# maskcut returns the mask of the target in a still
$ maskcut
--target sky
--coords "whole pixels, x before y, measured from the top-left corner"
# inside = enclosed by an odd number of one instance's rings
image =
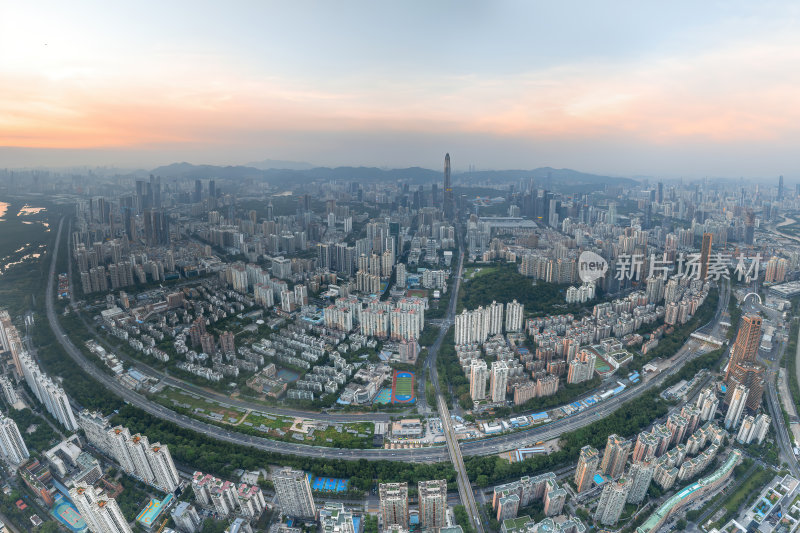
[[[239,164],[271,158],[328,166],[441,167],[445,151],[451,154],[454,170],[518,169],[546,166],[625,176],[773,178],[779,174],[800,179],[800,159],[796,156],[800,133],[800,2],[528,1],[274,2],[264,1],[12,2],[0,1],[0,167],[102,165],[144,168],[181,161],[203,164]]]

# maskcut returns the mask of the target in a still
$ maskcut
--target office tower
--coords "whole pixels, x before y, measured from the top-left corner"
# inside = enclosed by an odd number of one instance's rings
[[[700,279],[704,281],[706,280],[708,273],[709,263],[711,255],[712,245],[712,239],[713,235],[710,233],[703,233],[700,260],[701,266]]]
[[[588,445],[581,448],[580,454],[575,476],[575,484],[579,493],[592,488],[593,479],[599,464],[599,451]]]
[[[444,216],[445,220],[452,220],[454,216],[454,208],[455,210],[451,179],[451,170],[449,153],[447,153],[445,157],[444,170]]]
[[[744,240],[746,245],[752,246],[754,243],[754,237],[755,215],[752,209],[748,208],[745,213],[745,233]]]
[[[605,525],[614,525],[618,521],[628,497],[631,487],[631,481],[625,478],[622,478],[615,482],[608,482],[604,488],[601,494],[594,517],[596,520]]]
[[[384,525],[397,524],[407,529],[409,524],[408,493],[408,485],[405,481],[401,483],[383,483],[379,484],[380,511]]]
[[[479,401],[485,399],[486,395],[487,367],[486,362],[481,359],[476,359],[471,361],[470,374],[470,394],[473,401]]]
[[[69,490],[70,498],[85,521],[89,529],[94,533],[132,533],[130,528],[116,501],[112,498],[105,497],[102,493],[98,493],[93,486],[80,483]]]
[[[6,417],[0,412],[0,451],[6,458],[10,462],[17,465],[28,459],[30,455],[25,443],[14,420]]]
[[[178,530],[182,533],[195,533],[200,530],[203,521],[201,519],[194,506],[189,503],[184,501],[179,503],[176,507],[171,510],[171,516]]]
[[[286,468],[272,475],[278,501],[284,513],[290,516],[301,518],[312,518],[316,515],[316,510],[310,484],[307,476],[304,472],[291,469],[292,468]]]
[[[505,326],[506,332],[517,332],[522,330],[524,311],[524,305],[514,300],[511,302],[506,304],[506,321]]]
[[[609,202],[608,207],[608,218],[607,223],[611,225],[615,225],[617,216],[617,206],[616,202]]]
[[[777,201],[780,202],[783,200],[784,192],[784,177],[780,174],[779,179],[777,193]]]
[[[760,316],[755,314],[747,314],[742,318],[736,340],[732,349],[725,377],[725,381],[727,388],[724,402],[729,406],[732,400],[732,396],[738,384],[748,388],[747,408],[755,410],[760,407],[763,395],[764,381],[764,367],[757,362],[757,355],[761,337],[761,330],[762,320]]]
[[[655,199],[656,203],[661,204],[664,202],[663,189],[663,183],[659,182],[657,186],[656,197]]]
[[[654,465],[652,461],[648,460],[633,463],[630,468],[627,476],[631,482],[631,486],[627,501],[630,503],[637,504],[641,503],[644,499],[648,490],[654,471]]]
[[[419,515],[420,526],[423,528],[432,528],[437,529],[446,526],[447,522],[447,484],[446,480],[434,480],[430,481],[422,481],[418,482]]]
[[[202,199],[202,184],[201,180],[197,179],[196,181],[195,179],[194,190],[193,199],[192,199],[194,203],[199,203]]]
[[[346,510],[343,503],[327,502],[320,511],[319,516],[319,520],[320,524],[319,533],[356,533],[354,530],[353,516],[352,512]]]
[[[725,378],[726,383],[734,367],[737,363],[746,362],[755,362],[757,355],[761,337],[761,330],[762,320],[760,316],[756,314],[746,314],[741,320],[736,340],[732,349],[728,368]]]
[[[505,401],[507,384],[509,369],[507,363],[504,361],[494,361],[491,368],[490,391],[491,401],[496,403]]]
[[[632,447],[632,442],[615,434],[613,434],[608,437],[606,446],[600,466],[600,470],[608,476],[614,479],[622,475],[629,455]]]
[[[725,418],[724,425],[726,429],[731,430],[737,428],[741,419],[746,403],[749,391],[744,385],[737,385],[733,391]]]

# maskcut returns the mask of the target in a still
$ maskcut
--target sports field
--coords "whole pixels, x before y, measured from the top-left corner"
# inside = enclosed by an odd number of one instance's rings
[[[415,394],[414,389],[415,377],[413,372],[395,370],[393,375],[392,392],[392,403],[413,403],[415,400]]]
[[[387,404],[391,402],[392,397],[390,389],[386,388],[382,388],[378,393],[372,403],[379,404]]]
[[[60,494],[57,494],[55,502],[50,514],[71,531],[77,533],[87,531],[87,526],[84,520],[80,515],[72,503]]]
[[[335,478],[321,477],[315,477],[311,474],[307,474],[311,487],[313,491],[342,492],[346,492],[349,484],[348,480]]]

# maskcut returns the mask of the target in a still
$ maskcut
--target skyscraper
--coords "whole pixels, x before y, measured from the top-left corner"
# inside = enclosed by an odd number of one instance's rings
[[[29,452],[16,424],[14,420],[6,417],[0,412],[0,451],[10,463],[19,464],[29,458]]]
[[[380,511],[384,526],[385,527],[396,524],[401,526],[407,529],[409,524],[408,501],[408,486],[406,482],[401,483],[383,483],[379,484]]]
[[[598,450],[588,445],[581,448],[580,454],[575,476],[575,484],[579,493],[592,488],[593,479],[599,463],[599,454]]]
[[[726,383],[730,376],[733,368],[737,363],[748,362],[755,362],[761,338],[761,330],[762,320],[760,316],[756,314],[748,314],[742,317],[736,340],[732,349],[728,369],[725,377]]]
[[[703,233],[700,261],[701,265],[700,279],[704,281],[706,280],[708,274],[709,262],[711,254],[712,244],[712,239],[713,235],[710,233]]]
[[[454,215],[454,204],[451,180],[451,170],[449,153],[445,155],[444,169],[444,216],[445,220],[452,220]]]
[[[312,518],[316,515],[316,510],[310,484],[308,478],[304,472],[291,469],[292,468],[286,468],[272,475],[277,497],[284,514],[295,517],[302,518]]]
[[[423,528],[432,528],[437,529],[446,526],[447,522],[447,480],[433,480],[431,481],[420,481],[418,484],[419,514],[420,526]]]
[[[779,178],[777,194],[777,201],[780,202],[782,201],[784,193],[784,177],[780,174]]]
[[[737,385],[742,385],[748,389],[748,396],[746,400],[746,407],[755,410],[760,406],[763,394],[764,382],[764,367],[756,360],[761,337],[761,328],[762,320],[760,316],[755,314],[747,314],[742,318],[736,340],[732,349],[730,359],[725,377],[727,389],[724,403],[730,405]]]
[[[614,434],[608,436],[606,448],[600,466],[600,470],[607,475],[615,479],[620,476],[623,472],[632,447],[631,441]]]

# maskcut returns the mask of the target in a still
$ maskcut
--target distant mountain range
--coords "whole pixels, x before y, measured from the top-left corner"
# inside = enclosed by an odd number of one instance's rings
[[[382,169],[374,167],[325,167],[299,168],[309,164],[297,162],[266,160],[256,164],[266,168],[259,168],[255,166],[229,166],[195,165],[184,162],[159,167],[152,170],[152,174],[168,178],[193,179],[264,180],[279,186],[291,186],[321,180],[330,181],[387,182],[406,181],[417,184],[424,184],[442,181],[442,172],[418,167],[399,169]],[[454,186],[459,187],[459,178],[476,183],[492,182],[501,185],[532,178],[540,185],[556,189],[561,187],[617,185],[634,185],[636,181],[628,178],[612,177],[585,173],[569,169],[558,169],[545,167],[529,170],[481,171],[477,172],[454,174]],[[293,165],[298,168],[274,168],[282,165]]]

